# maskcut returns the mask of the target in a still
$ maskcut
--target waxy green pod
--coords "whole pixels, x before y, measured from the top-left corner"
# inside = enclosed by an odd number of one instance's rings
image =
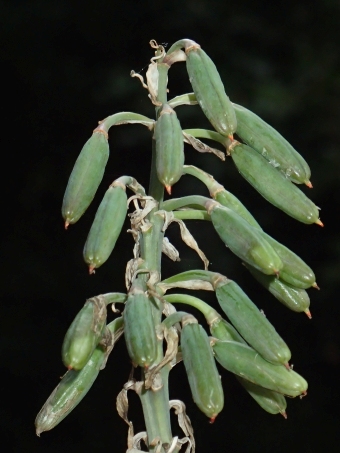
[[[217,284],[215,289],[217,298],[220,306],[233,325],[245,340],[266,360],[277,365],[281,364],[287,366],[291,357],[291,353],[287,345],[279,335],[273,326],[249,298],[236,282],[230,280],[228,283]]]
[[[276,392],[259,386],[238,376],[236,377],[241,384],[258,404],[267,412],[271,414],[276,414],[281,413],[286,419],[287,417],[286,411],[287,403],[285,397],[281,394]]]
[[[280,172],[277,171],[264,157],[248,146],[234,142],[235,144],[230,147],[229,151],[234,162],[238,170],[245,179],[267,200],[272,204],[283,211],[287,214],[303,223],[309,224],[316,223],[323,227],[322,223],[319,219],[319,211],[315,204],[296,186]]]
[[[217,369],[207,333],[196,321],[184,325],[181,334],[181,345],[183,360],[187,375],[193,399],[201,411],[213,422],[223,408],[224,402],[224,395],[220,377]]]
[[[182,131],[180,123],[175,112],[168,104],[164,104],[161,111],[158,119],[156,123],[154,136],[156,143],[156,168],[158,179],[165,187],[169,194],[171,192],[171,188],[181,177],[183,173],[184,157],[184,144]]]
[[[157,341],[151,306],[151,301],[140,287],[137,284],[128,296],[123,314],[124,324],[124,332],[125,340],[129,355],[134,365],[147,368],[156,360],[157,354]]]
[[[237,104],[233,104],[237,120],[237,135],[247,144],[259,153],[267,160],[278,170],[282,172],[286,177],[295,183],[299,184],[304,183],[311,188],[310,177],[310,169],[308,165],[301,155],[292,147],[288,141],[283,138],[281,134],[258,116],[249,110]]]
[[[222,206],[226,207],[234,211],[245,220],[252,226],[258,229],[262,230],[261,226],[258,223],[252,215],[236,196],[235,196],[230,192],[225,189],[218,191],[212,195],[215,201],[219,202]]]
[[[70,326],[65,336],[62,347],[62,356],[63,362],[68,369],[81,370],[86,364],[90,358],[101,338],[106,322],[107,312],[105,302],[99,297],[95,297],[87,300],[84,306],[77,315]]]
[[[216,341],[213,347],[215,358],[225,369],[255,384],[260,386],[288,396],[295,397],[301,395],[305,395],[308,387],[306,380],[292,369],[289,370],[282,366],[275,365],[262,358],[257,351],[246,345],[238,342],[228,341]]]
[[[215,65],[208,55],[197,44],[187,47],[185,50],[187,57],[186,62],[187,72],[197,100],[201,108],[206,116],[217,132],[225,136],[230,136],[235,132],[237,123],[233,106],[225,92],[224,86]]]
[[[210,332],[213,337],[223,341],[234,341],[246,344],[245,340],[241,336],[233,326],[228,322],[222,318],[218,318],[214,323],[210,325]]]
[[[269,276],[262,273],[255,269],[250,266],[246,265],[247,269],[250,271],[254,278],[270,292],[278,300],[287,307],[293,311],[298,312],[305,312],[309,318],[311,317],[309,309],[310,304],[310,300],[307,292],[303,289],[298,288],[294,288],[279,279],[275,277]]]
[[[263,237],[260,231],[254,228],[237,213],[230,209],[214,203],[208,207],[208,212],[211,216],[212,223],[215,229],[226,246],[236,255],[244,261],[266,274],[278,274],[282,267],[282,263],[278,255]]]
[[[60,423],[80,402],[90,389],[98,375],[106,356],[104,351],[101,347],[97,347],[86,364],[80,371],[72,370],[68,371],[63,377],[58,385],[47,400],[35,419],[36,433],[39,437],[42,432],[50,430]]]
[[[238,376],[236,376],[240,383],[263,409],[270,413],[275,414],[280,413],[285,417],[286,401],[284,396],[271,390],[260,387]],[[213,337],[223,341],[234,341],[242,344],[246,344],[245,340],[240,335],[232,325],[220,317],[217,321],[210,325],[210,331]]]
[[[315,275],[311,268],[296,254],[267,234],[263,232],[263,236],[276,252],[280,258],[283,264],[283,266],[280,271],[280,279],[297,288],[306,289],[312,286],[316,286]]]
[[[65,229],[70,224],[76,223],[84,213],[90,204],[94,196],[103,177],[105,168],[109,155],[109,147],[107,138],[103,133],[95,132],[85,144],[78,157],[69,178],[63,201],[62,210],[62,215],[65,221]]]
[[[127,197],[125,187],[119,185],[115,186],[110,186],[106,192],[96,214],[84,247],[83,254],[85,262],[89,264],[89,272],[92,273],[94,269],[100,267],[109,257],[121,232],[125,219],[127,211]]]

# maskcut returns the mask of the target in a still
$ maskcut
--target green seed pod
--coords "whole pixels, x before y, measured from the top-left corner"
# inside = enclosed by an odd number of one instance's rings
[[[68,369],[81,370],[86,364],[90,358],[100,340],[106,321],[107,312],[105,303],[103,299],[99,297],[95,297],[87,300],[84,306],[77,315],[70,326],[65,336],[62,348],[62,356],[63,362]]]
[[[232,135],[236,129],[236,117],[233,106],[225,92],[224,86],[215,65],[208,55],[197,45],[185,49],[187,57],[186,62],[187,72],[197,100],[201,108],[206,116],[217,132],[225,136]]]
[[[74,166],[70,176],[64,196],[62,208],[62,215],[65,221],[65,228],[67,229],[68,225],[76,223],[84,213],[90,204],[94,196],[103,177],[105,168],[109,155],[109,147],[107,138],[103,133],[95,132],[85,144]]]
[[[280,279],[297,288],[305,289],[316,285],[315,276],[314,272],[312,270],[299,256],[267,234],[263,232],[263,236],[276,252],[280,258],[283,264],[283,266],[280,272]]]
[[[240,383],[263,409],[270,413],[275,414],[280,413],[286,417],[285,411],[286,407],[286,401],[284,396],[271,390],[260,387],[238,376],[236,376]],[[224,319],[220,318],[210,326],[210,330],[213,337],[223,341],[233,341],[246,344],[245,340],[241,337],[234,327]]]
[[[240,201],[239,199],[230,192],[225,189],[222,190],[218,191],[214,194],[213,193],[213,198],[223,206],[229,208],[235,212],[245,220],[252,226],[262,231],[261,227],[255,219],[247,209]]]
[[[156,123],[154,137],[156,141],[156,168],[158,179],[165,187],[169,194],[171,192],[171,187],[179,180],[183,173],[184,157],[184,144],[182,131],[180,123],[175,112],[168,104],[164,104],[161,111],[158,119]]]
[[[309,309],[310,301],[309,297],[307,293],[304,289],[294,288],[277,278],[270,276],[264,274],[255,269],[250,266],[246,265],[247,269],[250,271],[254,278],[270,292],[278,300],[287,307],[293,311],[298,312],[305,312],[307,316],[311,317]]]
[[[124,325],[124,335],[129,355],[134,365],[148,368],[155,360],[157,356],[157,341],[151,306],[151,302],[142,289],[135,287],[130,293],[127,299],[123,313]]]
[[[222,309],[234,326],[245,340],[266,360],[276,365],[281,364],[287,366],[291,356],[290,350],[286,344],[276,331],[272,324],[268,320],[259,310],[239,286],[236,282],[230,280],[227,284],[223,283],[215,288],[217,299]]]
[[[306,394],[308,385],[304,378],[291,369],[289,370],[282,366],[278,366],[268,362],[259,355],[257,351],[246,345],[237,342],[227,341],[217,341],[213,347],[216,359],[225,369],[255,384],[282,394],[293,397]]]
[[[110,186],[106,192],[97,212],[86,241],[83,252],[85,262],[89,264],[89,272],[92,273],[94,269],[100,267],[109,257],[121,232],[127,212],[127,196],[124,187],[118,185],[116,186]]]
[[[91,357],[80,371],[72,370],[68,371],[63,377],[58,385],[47,400],[35,419],[36,433],[39,437],[42,432],[50,430],[60,423],[80,402],[90,389],[97,377],[105,359],[105,352],[98,346],[94,351]]]
[[[276,414],[280,413],[287,419],[286,411],[287,403],[285,397],[281,394],[276,392],[259,386],[247,380],[237,376],[238,380],[241,384],[258,404],[267,412],[271,414]]]
[[[224,402],[224,395],[220,377],[218,373],[209,339],[207,334],[201,325],[192,322],[184,325],[181,334],[181,344],[183,360],[187,375],[193,399],[201,411],[213,422],[223,408]]]
[[[297,151],[291,146],[289,142],[282,137],[281,134],[255,114],[249,110],[237,104],[233,104],[237,120],[237,135],[247,144],[259,153],[267,160],[278,170],[282,172],[286,177],[295,183],[299,184],[304,183],[311,188],[310,177],[310,169],[307,163]]]
[[[246,344],[245,340],[241,336],[233,326],[228,322],[222,318],[220,318],[210,325],[210,332],[213,337],[223,341],[234,341]]]
[[[244,261],[266,274],[277,274],[282,267],[282,263],[278,255],[263,237],[260,231],[254,228],[237,213],[230,209],[214,203],[208,207],[208,211],[211,216],[212,223],[215,229],[224,243],[229,247],[232,252]]]
[[[294,218],[304,223],[309,224],[316,223],[323,226],[322,222],[319,219],[319,212],[317,207],[309,198],[281,173],[276,170],[265,158],[248,146],[237,143],[229,149],[232,158],[238,170],[245,179],[267,200],[275,206]]]

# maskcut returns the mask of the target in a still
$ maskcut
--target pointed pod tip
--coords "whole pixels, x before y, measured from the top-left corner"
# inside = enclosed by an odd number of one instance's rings
[[[68,220],[66,220],[64,226],[65,230],[67,230],[69,225],[70,224]]]
[[[310,311],[308,308],[304,310],[305,313],[309,319],[312,319],[312,316]]]
[[[315,223],[320,226],[323,227],[324,227],[324,224],[323,223],[319,218]]]
[[[90,265],[89,268],[89,273],[90,275],[95,274],[95,265]]]
[[[211,417],[209,421],[210,424],[213,424],[215,422],[217,415],[215,415]]]
[[[320,288],[315,281],[313,285],[312,286],[312,287],[318,290],[320,290]]]
[[[313,186],[311,182],[311,180],[310,182],[309,180],[305,182],[305,185],[309,188],[313,188]]]
[[[284,363],[284,365],[289,372],[291,370],[291,368],[288,362]]]
[[[280,412],[282,416],[286,419],[288,418],[287,415],[288,414],[284,411],[282,411]]]
[[[165,185],[165,188],[168,194],[171,195],[172,187],[169,185]]]

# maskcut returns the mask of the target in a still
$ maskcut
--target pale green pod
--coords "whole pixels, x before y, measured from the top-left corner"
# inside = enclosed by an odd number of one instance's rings
[[[231,341],[217,341],[213,347],[216,359],[225,369],[255,384],[260,386],[288,396],[294,397],[306,394],[308,385],[305,379],[297,373],[291,369],[289,370],[282,366],[275,365],[262,358],[259,353],[247,345]]]
[[[310,315],[309,308],[310,304],[310,300],[308,294],[304,289],[298,288],[294,288],[280,279],[270,276],[264,274],[255,269],[250,266],[246,265],[247,268],[258,282],[262,285],[279,301],[288,308],[293,311],[298,312],[305,312],[309,317]]]
[[[42,432],[50,430],[60,423],[80,402],[90,389],[98,375],[105,358],[105,352],[98,346],[94,351],[91,357],[80,371],[72,370],[68,371],[63,377],[58,385],[47,400],[35,419],[36,433],[39,437]]]
[[[196,323],[189,323],[183,326],[181,334],[181,347],[183,360],[193,399],[201,411],[213,422],[223,408],[224,402],[224,395],[220,377],[218,373],[209,339],[205,331],[202,326]]]
[[[267,234],[263,232],[262,234],[267,241],[273,248],[281,259],[283,266],[280,272],[280,279],[297,288],[306,289],[316,284],[314,272],[299,256]]]
[[[184,157],[184,144],[182,131],[180,123],[174,110],[168,105],[164,103],[158,119],[156,123],[154,136],[156,143],[156,168],[158,179],[165,187],[170,194],[171,192],[171,187],[179,180],[183,173]]]
[[[234,211],[250,224],[252,226],[262,231],[261,227],[252,215],[236,196],[235,196],[230,192],[225,189],[213,193],[213,198],[223,206],[228,208]]]
[[[65,221],[65,229],[70,224],[75,224],[84,213],[90,204],[95,194],[102,179],[109,156],[109,147],[107,138],[103,133],[95,132],[85,144],[78,157],[69,178],[63,201],[62,210],[62,215]]]
[[[256,402],[267,412],[274,415],[279,413],[285,417],[283,418],[287,418],[286,411],[287,403],[285,397],[281,394],[276,392],[259,386],[238,376],[236,376],[239,382]]]
[[[217,132],[225,136],[231,135],[235,132],[237,123],[233,106],[225,92],[224,86],[215,65],[208,55],[197,45],[186,48],[186,65],[191,85],[192,85],[196,98],[201,108],[206,116]]]
[[[279,257],[272,247],[263,237],[260,231],[254,228],[245,220],[239,215],[231,209],[215,204],[209,210],[214,228],[224,243],[229,247],[232,252],[244,261],[266,274],[278,274],[282,267],[282,263]]]
[[[277,171],[264,157],[248,146],[239,143],[229,148],[230,154],[238,170],[241,174],[266,200],[292,217],[304,223],[309,224],[316,223],[323,227],[322,223],[319,219],[319,211],[316,205],[296,186],[280,172]]]
[[[65,336],[62,347],[62,356],[63,362],[68,369],[80,370],[84,367],[90,358],[101,338],[106,322],[107,312],[104,300],[99,297],[95,297],[87,300],[84,306],[77,315],[70,326]]]
[[[215,288],[217,299],[222,309],[233,325],[241,335],[263,358],[272,363],[277,365],[281,364],[287,366],[291,357],[291,353],[287,345],[269,321],[249,298],[236,282],[230,280],[228,283],[223,283]]]
[[[237,120],[237,135],[247,144],[259,153],[267,160],[278,170],[282,172],[286,177],[295,183],[299,184],[303,183],[310,186],[310,169],[307,163],[303,158],[280,133],[251,111],[237,104],[233,104]]]
[[[129,355],[133,364],[147,368],[156,360],[157,354],[157,340],[151,307],[151,301],[142,290],[138,291],[137,290],[128,295],[123,314],[124,324],[124,336]]]
[[[112,252],[123,227],[127,212],[127,195],[124,187],[119,185],[115,186],[110,186],[106,192],[97,212],[86,241],[83,252],[84,260],[89,266],[89,272],[92,273],[94,269],[99,267],[108,259]]]

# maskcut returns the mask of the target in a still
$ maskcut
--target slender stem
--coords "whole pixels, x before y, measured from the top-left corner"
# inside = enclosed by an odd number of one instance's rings
[[[221,144],[226,148],[228,148],[231,142],[231,140],[230,139],[215,131],[204,129],[194,128],[196,129],[186,129],[182,131],[185,133],[191,135],[197,138],[203,138],[213,140]]]
[[[154,452],[157,446],[149,444],[155,439],[160,438],[162,445],[161,453],[165,453],[165,447],[171,443],[172,437],[170,418],[168,379],[170,368],[164,367],[160,373],[162,380],[162,387],[156,391],[144,387],[139,395],[141,400],[149,445],[149,452]],[[147,217],[148,225],[143,229],[140,243],[141,251],[141,257],[144,262],[144,267],[149,271],[158,274],[158,281],[161,277],[161,266],[162,244],[164,234],[162,230],[164,222],[163,217],[154,214],[160,207],[163,201],[164,189],[157,176],[156,167],[155,143],[153,139],[152,150],[152,157],[149,187],[149,196],[152,196],[158,204],[158,207],[151,211]],[[169,69],[168,65],[159,62],[157,66],[159,78],[158,83],[158,93],[157,100],[163,104],[167,102],[167,74]],[[156,330],[160,324],[162,316],[162,307],[156,299],[152,306],[153,316]],[[158,347],[156,366],[163,358],[163,343],[159,340]],[[157,118],[160,107],[156,106],[156,116]]]
[[[143,115],[132,112],[120,112],[110,116],[99,122],[99,126],[94,130],[108,132],[109,128],[116,125],[127,124],[135,123],[144,125],[151,129],[154,125],[154,120],[151,119]]]
[[[206,212],[202,210],[197,210],[191,209],[189,210],[175,211],[173,216],[177,219],[182,220],[202,220],[211,221],[211,219],[210,215]]]
[[[177,96],[169,101],[168,103],[173,109],[179,106],[184,105],[195,105],[199,104],[194,93],[188,93]],[[187,131],[185,130],[182,132],[186,132]],[[187,132],[189,135],[190,133],[191,132]]]
[[[193,206],[197,206],[202,209],[203,207],[205,210],[205,203],[211,199],[208,198],[203,196],[197,195],[193,195],[191,196],[186,196],[181,198],[173,199],[165,201],[162,205],[162,209],[168,211],[173,211],[173,210],[185,207]]]
[[[205,302],[198,298],[190,295],[182,294],[173,294],[169,295],[162,296],[166,301],[172,303],[180,303],[189,305],[199,310],[204,316],[206,320],[209,325],[216,321],[216,320],[222,318],[218,312]]]

